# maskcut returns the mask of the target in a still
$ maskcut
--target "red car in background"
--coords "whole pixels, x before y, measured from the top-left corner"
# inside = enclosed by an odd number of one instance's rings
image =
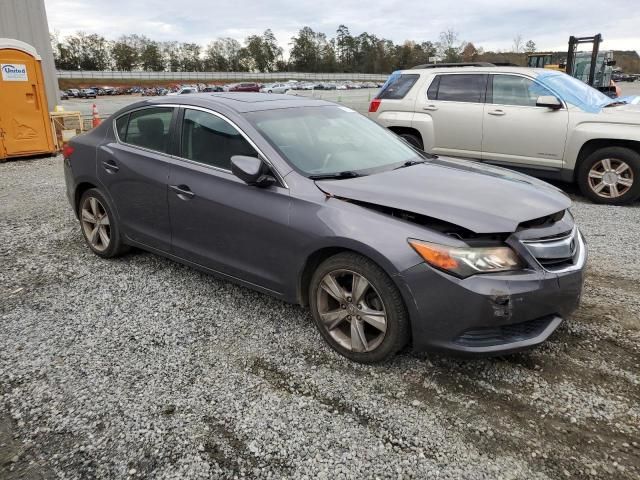
[[[233,92],[260,92],[260,85],[256,83],[239,83],[234,85],[229,86],[228,91]]]

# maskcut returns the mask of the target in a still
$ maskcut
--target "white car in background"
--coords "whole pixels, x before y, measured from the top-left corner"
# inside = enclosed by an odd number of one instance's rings
[[[571,76],[554,70],[494,66],[490,64],[479,64],[472,66],[454,66],[444,67],[425,65],[393,73],[370,105],[369,116],[417,147],[431,153],[468,158],[525,171],[531,175],[577,183],[585,196],[598,203],[627,204],[640,198],[640,108],[635,97],[611,98]]]
[[[267,84],[263,86],[260,90],[260,92],[265,93],[274,93],[283,94],[287,92],[288,90],[293,89],[291,85],[287,83],[273,83],[271,84]]]
[[[174,92],[171,92],[166,95],[170,96],[174,96],[178,95],[187,94],[197,93],[198,91],[196,87],[181,87],[180,89]]]

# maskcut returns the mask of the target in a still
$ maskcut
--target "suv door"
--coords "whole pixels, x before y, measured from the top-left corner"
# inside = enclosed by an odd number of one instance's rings
[[[425,151],[441,154],[480,159],[482,147],[482,127],[484,104],[488,75],[484,73],[442,73],[435,75],[424,92],[420,96],[416,104],[414,122],[417,129],[423,132],[432,132],[424,141]]]
[[[208,111],[186,107],[181,113],[180,160],[172,167],[169,179],[169,207],[172,231],[172,243],[174,254],[189,261],[276,292],[282,292],[289,253],[293,248],[287,240],[289,207],[290,199],[288,189],[280,185],[263,188],[249,186],[231,173],[231,156],[236,155],[260,156],[255,148],[239,130],[222,116]]]
[[[133,240],[163,251],[170,251],[170,228],[167,201],[167,181],[171,161],[170,152],[170,134],[172,121],[175,109],[171,107],[151,107],[137,110],[118,117],[115,124],[117,142],[109,142],[100,146],[97,153],[98,178],[105,187],[115,205],[124,233]]]
[[[555,96],[552,92],[532,79],[524,76],[513,74],[491,74],[487,96],[483,125],[482,157],[483,161],[541,168],[562,168],[565,145],[568,127],[568,111],[566,107],[556,110],[536,106],[537,97],[545,95]]]

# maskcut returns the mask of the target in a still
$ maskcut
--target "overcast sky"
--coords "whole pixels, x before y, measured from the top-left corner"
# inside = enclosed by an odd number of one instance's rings
[[[286,52],[290,39],[304,25],[333,37],[339,24],[347,24],[353,36],[365,31],[400,43],[407,39],[419,41],[437,40],[441,31],[451,28],[458,32],[461,41],[470,41],[486,50],[510,49],[516,35],[521,34],[524,40],[533,39],[540,50],[566,50],[569,35],[586,36],[603,33],[604,49],[640,50],[640,0],[462,0],[456,1],[401,0],[159,0],[45,0],[50,28],[64,36],[80,30],[90,33],[98,33],[109,39],[131,33],[143,34],[155,40],[173,40],[195,42],[205,45],[216,37],[233,37],[242,42],[247,35],[261,33],[270,27]]]

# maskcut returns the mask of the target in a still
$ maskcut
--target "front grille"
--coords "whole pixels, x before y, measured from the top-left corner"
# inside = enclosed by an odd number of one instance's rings
[[[553,316],[548,316],[516,324],[506,325],[495,327],[486,327],[467,330],[457,337],[454,342],[460,345],[478,347],[501,345],[531,339],[541,334],[554,318]]]
[[[573,230],[564,233],[532,240],[525,240],[522,243],[544,269],[551,271],[557,271],[568,268],[574,265],[580,253],[581,244],[578,231],[575,227]]]

